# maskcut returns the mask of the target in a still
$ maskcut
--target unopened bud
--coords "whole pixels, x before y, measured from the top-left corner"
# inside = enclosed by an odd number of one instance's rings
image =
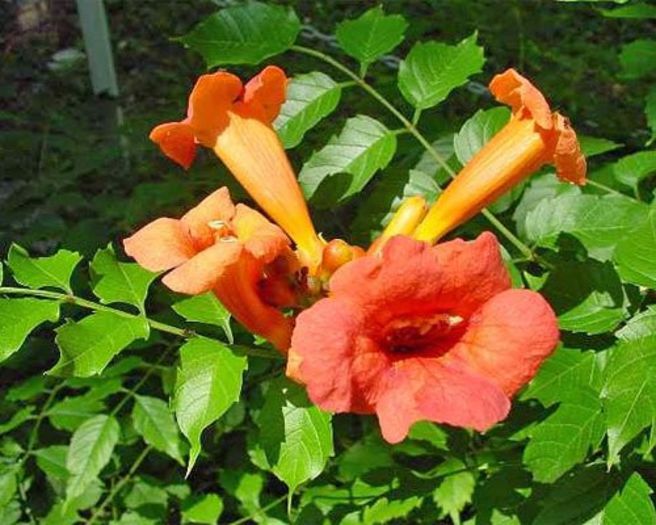
[[[352,246],[340,239],[332,239],[325,247],[323,251],[322,262],[321,268],[326,273],[331,274],[335,272],[338,268],[351,261],[364,255],[365,253],[363,249],[356,246]]]

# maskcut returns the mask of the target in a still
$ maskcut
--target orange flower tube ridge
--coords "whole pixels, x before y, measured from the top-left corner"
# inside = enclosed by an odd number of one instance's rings
[[[197,294],[213,291],[235,318],[247,328],[270,341],[283,352],[289,348],[292,322],[260,296],[260,283],[266,278],[265,268],[279,259],[293,257],[289,240],[281,230],[256,211],[242,204],[233,205],[227,188],[220,188],[179,219],[160,218],[148,224],[124,241],[125,251],[143,267],[151,271],[170,271],[163,279],[163,283],[174,291],[187,294]]]
[[[199,78],[190,95],[187,118],[180,122],[165,123],[156,127],[149,136],[166,155],[186,169],[192,164],[198,144],[211,148],[264,211],[293,239],[305,264],[314,269],[320,261],[323,244],[315,232],[305,200],[283,147],[271,124],[277,116],[284,101],[287,78],[280,68],[268,66],[243,86],[239,78],[224,71],[203,75]]]
[[[392,443],[402,441],[415,421],[426,420],[483,431],[505,418],[510,410],[510,398],[534,376],[542,362],[555,349],[559,336],[556,317],[548,303],[536,292],[511,288],[510,278],[501,258],[495,235],[484,233],[474,242],[456,240],[432,246],[405,236],[392,237],[378,254],[365,256],[341,266],[330,279],[330,294],[298,315],[288,356],[287,376],[306,385],[310,399],[324,410],[377,415],[384,439]]]
[[[586,161],[581,152],[576,134],[565,117],[556,112],[552,112],[542,93],[526,79],[512,68],[492,78],[489,89],[498,101],[509,105],[512,109],[512,117],[506,126],[498,133],[473,157],[439,197],[412,236],[417,239],[434,242],[448,232],[476,214],[511,188],[546,164],[554,164],[560,179],[581,185],[586,181]]]

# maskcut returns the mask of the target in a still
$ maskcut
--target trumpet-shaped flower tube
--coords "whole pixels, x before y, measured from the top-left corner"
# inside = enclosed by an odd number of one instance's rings
[[[287,78],[282,70],[274,66],[268,66],[244,86],[238,77],[223,71],[200,76],[189,97],[187,117],[182,121],[159,125],[150,133],[150,138],[157,143],[165,154],[185,168],[190,166],[195,156],[197,144],[211,148],[264,211],[294,240],[305,263],[311,267],[316,267],[320,261],[323,244],[315,232],[306,203],[284,149],[272,125],[284,101]]]
[[[151,271],[168,271],[162,282],[177,293],[198,294],[212,290],[238,321],[255,333],[266,338],[282,351],[288,349],[292,323],[280,311],[265,302],[259,293],[259,282],[265,278],[264,268],[278,259],[290,256],[289,240],[281,230],[256,211],[244,205],[232,203],[227,188],[220,188],[179,219],[159,218],[145,226],[123,242],[125,251],[143,267]]]
[[[526,79],[512,68],[492,78],[489,88],[496,99],[512,107],[512,116],[508,124],[489,141],[467,164],[439,197],[413,235],[414,238],[433,242],[477,213],[504,193],[546,164],[553,164],[560,179],[577,184],[585,184],[586,164],[574,131],[566,118],[556,112],[552,112],[542,93]]]
[[[369,254],[377,253],[381,250],[388,240],[397,235],[411,235],[415,230],[427,213],[427,207],[425,199],[420,196],[411,196],[404,200],[380,236],[373,242],[368,251]]]
[[[330,296],[319,301],[298,316],[289,353],[287,375],[306,385],[311,400],[323,409],[335,412],[376,413],[384,439],[393,443],[404,439],[411,425],[418,420],[429,420],[483,431],[508,416],[511,397],[533,377],[541,363],[555,349],[559,336],[556,318],[548,303],[536,292],[510,288],[510,279],[501,259],[497,241],[491,233],[483,233],[474,243],[457,240],[432,246],[403,236],[392,237],[379,255],[368,255],[342,266],[330,280]]]

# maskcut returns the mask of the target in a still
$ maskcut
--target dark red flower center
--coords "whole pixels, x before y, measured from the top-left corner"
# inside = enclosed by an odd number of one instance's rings
[[[445,313],[432,314],[411,315],[396,317],[386,325],[382,333],[382,343],[386,350],[393,353],[413,353],[428,349],[437,350],[442,349],[441,353],[446,352],[462,329],[463,321],[462,317],[452,315]]]

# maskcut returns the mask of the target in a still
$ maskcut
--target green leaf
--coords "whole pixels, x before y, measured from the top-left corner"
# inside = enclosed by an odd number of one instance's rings
[[[656,333],[656,305],[651,305],[644,311],[636,315],[627,322],[626,325],[616,332],[615,336],[623,341],[635,341]]]
[[[205,19],[190,32],[179,39],[183,44],[202,55],[208,67],[230,64],[257,64],[270,57],[284,52],[294,44],[301,28],[300,23],[293,9],[252,1],[245,4],[225,8]]]
[[[217,523],[220,516],[223,510],[223,500],[216,494],[210,493],[199,496],[192,496],[182,503],[182,523],[195,523],[212,525]]]
[[[434,106],[446,99],[452,90],[466,83],[469,77],[481,71],[485,61],[483,48],[476,44],[477,34],[475,33],[455,46],[433,41],[415,44],[405,59],[401,62],[398,77],[399,87],[405,99],[418,109],[426,109]]]
[[[577,464],[584,461],[590,449],[595,450],[604,436],[604,424],[601,401],[597,392],[590,388],[578,387],[575,391],[569,389],[556,411],[532,429],[530,441],[524,451],[523,458],[524,462],[532,473],[536,482],[551,483]]]
[[[72,432],[80,426],[84,422],[105,409],[105,405],[100,400],[92,399],[86,396],[68,397],[52,406],[48,413],[48,417],[52,425],[59,430],[65,430]]]
[[[589,136],[578,136],[579,141],[582,153],[588,158],[594,156],[606,153],[622,147],[622,144],[617,143],[607,139]]]
[[[609,18],[632,19],[651,19],[656,18],[656,6],[645,3],[633,3],[633,4],[612,9],[600,9],[600,11],[604,16]]]
[[[19,482],[18,475],[19,475],[18,468],[14,465],[9,466],[0,466],[0,509],[4,508],[13,498],[17,491]]]
[[[460,524],[460,514],[467,504],[471,502],[476,482],[476,478],[463,462],[455,458],[450,458],[440,465],[439,471],[444,475],[444,478],[439,484],[433,493],[433,499],[435,503],[444,513],[449,515],[454,524]]]
[[[617,265],[619,274],[623,280],[638,285],[656,289],[656,253],[656,209],[654,209],[638,227],[620,240],[615,250],[614,259]]]
[[[504,107],[499,107],[487,110],[479,110],[470,118],[464,123],[460,130],[454,137],[454,149],[459,161],[464,165],[498,132],[499,132],[508,121],[510,117],[510,111]]]
[[[292,493],[301,484],[318,476],[323,470],[329,457],[333,454],[333,442],[331,416],[309,403],[304,391],[297,385],[283,380],[271,382],[266,394],[266,400],[256,422],[260,430],[258,443],[266,455],[266,459],[273,473],[288,486]]]
[[[656,88],[652,88],[646,98],[645,111],[646,118],[648,126],[651,130],[651,137],[647,143],[648,146],[652,144],[656,139]]]
[[[133,509],[138,509],[144,507],[160,507],[163,512],[168,502],[168,494],[165,489],[157,485],[152,481],[145,478],[137,478],[133,484],[124,500],[127,507]],[[144,509],[147,513],[149,509]]]
[[[632,188],[636,189],[642,180],[655,173],[656,173],[656,151],[643,151],[625,157],[618,161],[614,166],[614,172],[617,179],[624,184]]]
[[[7,390],[4,399],[9,402],[24,401],[29,401],[45,393],[46,389],[47,377],[42,375],[29,377],[24,381],[16,384]]]
[[[117,261],[113,248],[109,245],[106,249],[98,251],[90,265],[94,277],[93,292],[105,304],[117,302],[130,304],[136,306],[142,313],[149,286],[158,275],[141,268],[137,263],[126,263]]]
[[[223,415],[234,402],[238,400],[242,384],[242,375],[247,366],[247,358],[234,355],[228,348],[215,341],[200,337],[189,340],[180,350],[180,364],[176,381],[174,402],[175,412],[179,427],[191,445],[187,473],[193,468],[201,449],[200,437],[204,429]]]
[[[0,424],[0,435],[9,432],[14,429],[18,427],[27,421],[36,418],[33,415],[34,410],[34,406],[28,406],[20,409],[16,412],[5,422]]]
[[[177,426],[168,405],[162,400],[155,397],[136,395],[134,397],[135,402],[132,414],[132,418],[136,432],[142,436],[145,442],[160,451],[165,453],[181,464],[185,464],[182,458],[181,445]]]
[[[622,478],[614,472],[606,472],[605,466],[598,464],[584,467],[566,475],[551,486],[546,494],[542,491],[535,493],[533,497],[542,509],[530,524],[537,525],[603,524],[603,509],[612,496],[621,486],[623,482]]]
[[[278,116],[273,125],[286,149],[293,148],[301,142],[306,132],[314,127],[324,118],[335,110],[341,98],[341,87],[334,80],[324,73],[317,71],[293,77],[287,85],[286,98]]]
[[[565,330],[590,334],[600,334],[614,329],[626,316],[627,302],[619,277],[610,263],[600,263],[590,259],[586,261],[569,261],[559,264],[549,275],[541,291],[548,299],[558,316],[560,327]]]
[[[545,361],[535,377],[522,395],[522,399],[538,399],[546,408],[565,399],[571,391],[575,394],[583,387],[599,387],[601,378],[600,374],[601,369],[596,358],[596,352],[584,352],[567,348],[559,347],[554,354]]]
[[[53,445],[48,447],[40,449],[34,451],[34,455],[36,459],[37,466],[50,478],[60,480],[66,480],[70,474],[66,466],[66,459],[68,451],[68,446],[60,445]]]
[[[332,137],[322,149],[314,153],[304,165],[299,175],[299,181],[307,198],[318,200],[317,205],[330,206],[361,191],[378,170],[385,168],[394,155],[397,144],[396,136],[382,124],[374,119],[363,115],[359,115],[347,120],[340,134]]]
[[[611,352],[609,361],[605,371],[605,382],[603,391],[604,405],[608,430],[608,444],[609,448],[608,459],[609,465],[619,461],[619,452],[641,431],[656,420],[656,336],[652,335],[634,341],[620,342]]]
[[[67,483],[66,500],[68,502],[82,494],[89,485],[95,480],[109,460],[113,450],[119,438],[120,430],[119,425],[114,417],[106,415],[97,415],[83,423],[73,434],[69,447],[66,462],[66,466],[71,475]]]
[[[20,348],[31,331],[44,322],[48,321],[53,322],[59,320],[59,302],[28,298],[12,299],[0,298],[0,362],[5,360]]]
[[[60,357],[55,366],[47,372],[54,375],[87,377],[101,373],[114,356],[137,339],[147,339],[149,334],[149,326],[145,318],[137,317],[127,317],[109,312],[99,311],[76,322],[69,322],[57,329],[57,335],[55,340],[60,350]]]
[[[656,510],[650,495],[654,492],[648,484],[636,471],[629,478],[620,490],[616,492],[600,514],[596,516],[597,520],[595,523],[602,523],[605,525],[637,525],[652,524],[656,523]],[[603,516],[603,520],[598,519]]]
[[[26,287],[34,288],[53,287],[71,293],[70,278],[76,266],[83,258],[78,253],[65,250],[60,250],[54,255],[47,257],[31,258],[26,250],[14,243],[9,250],[7,262],[12,271],[15,280]]]
[[[647,206],[630,198],[614,195],[599,197],[594,195],[566,193],[552,198],[544,198],[526,217],[525,225],[527,238],[538,245],[551,248],[555,247],[561,233],[569,233],[581,241],[592,257],[601,260],[609,259],[618,243],[649,213]]]
[[[337,26],[336,37],[339,44],[346,53],[356,59],[365,67],[383,55],[390,52],[403,41],[405,31],[409,25],[402,15],[385,15],[381,5],[368,10],[357,19],[343,21]]]
[[[215,294],[210,292],[199,295],[180,301],[172,306],[173,310],[188,321],[214,325],[220,327],[223,331],[231,345],[234,341],[233,335],[230,323],[230,312],[220,303]]]
[[[638,39],[623,46],[619,56],[619,60],[622,68],[622,76],[627,79],[637,79],[649,74],[656,70],[656,40],[642,39]]]
[[[404,522],[407,522],[408,514],[423,503],[423,498],[419,496],[412,496],[399,499],[392,499],[384,496],[377,499],[372,505],[368,505],[364,510],[362,514],[362,523],[366,525],[382,524],[405,518]]]

